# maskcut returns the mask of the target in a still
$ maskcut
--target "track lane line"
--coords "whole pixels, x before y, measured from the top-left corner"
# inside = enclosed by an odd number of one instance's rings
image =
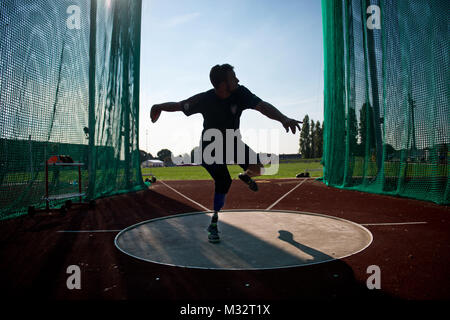
[[[160,182],[170,189],[186,199],[190,201],[195,204],[201,208],[206,211],[212,211],[199,203],[188,197],[168,185],[163,181],[161,180],[157,180]]]
[[[57,231],[57,233],[100,233],[119,232],[123,230],[59,230],[61,231]],[[382,226],[403,225],[411,225],[426,224],[429,222],[403,222],[399,223],[371,223],[361,224],[359,225],[366,226]]]
[[[299,184],[289,191],[276,201],[270,206],[266,209],[264,210],[270,210],[283,199],[293,191],[300,186],[309,179],[304,179],[304,180],[299,183]]]
[[[62,231],[57,231],[57,233],[102,233],[115,232],[119,232],[122,230],[60,230]],[[195,204],[201,208],[206,211],[212,211],[201,204],[186,196],[180,192],[166,184],[163,180],[157,180],[167,187],[181,196]]]
[[[361,224],[359,225],[368,226],[381,226],[398,225],[415,225],[422,224],[426,224],[429,222],[401,222],[399,223],[371,223]]]

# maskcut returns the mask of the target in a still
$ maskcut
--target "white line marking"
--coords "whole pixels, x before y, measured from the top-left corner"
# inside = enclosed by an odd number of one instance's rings
[[[292,189],[289,191],[284,195],[280,198],[274,203],[265,210],[270,210],[284,198],[293,191],[300,186],[306,181],[308,180],[306,179],[305,179]]]
[[[380,225],[382,226],[387,225],[385,226],[392,225],[412,225],[423,224],[427,224],[427,222],[402,222],[400,223],[376,223],[362,224],[360,225],[367,226],[376,226]]]
[[[62,230],[60,231],[56,231],[59,233],[92,233],[115,232],[119,232],[122,230]]]
[[[171,187],[165,183],[161,180],[157,180],[175,192],[188,200],[192,202],[198,206],[206,211],[212,211],[199,203],[188,197]]]

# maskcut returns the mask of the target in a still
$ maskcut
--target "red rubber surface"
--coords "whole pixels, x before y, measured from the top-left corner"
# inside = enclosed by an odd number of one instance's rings
[[[279,202],[273,209],[279,209],[312,212],[343,218],[360,224],[377,223],[427,222],[427,224],[407,225],[367,226],[374,236],[373,243],[362,252],[344,259],[317,265],[279,270],[243,271],[196,270],[164,266],[136,260],[120,252],[114,245],[115,232],[101,233],[57,233],[62,230],[118,230],[145,220],[176,214],[203,210],[157,181],[149,190],[97,200],[96,209],[72,208],[66,216],[39,214],[32,218],[26,217],[0,222],[0,272],[2,291],[8,298],[67,299],[129,299],[207,301],[226,300],[253,301],[315,299],[331,300],[344,298],[372,300],[408,299],[450,299],[450,207],[420,201],[335,189],[313,180],[308,180]],[[284,179],[259,183],[259,190],[256,194],[238,180],[234,180],[224,209],[265,209],[300,183],[300,179]],[[168,185],[206,207],[211,208],[213,199],[213,181],[167,181]],[[367,267],[371,265],[378,265],[381,270],[381,290],[367,290]],[[81,270],[81,290],[68,290],[66,268],[71,265],[78,265]]]

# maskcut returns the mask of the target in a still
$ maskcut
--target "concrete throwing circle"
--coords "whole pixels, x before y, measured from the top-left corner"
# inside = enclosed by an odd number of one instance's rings
[[[347,220],[319,214],[293,211],[235,210],[220,211],[218,226],[221,242],[217,244],[208,242],[206,229],[211,221],[212,212],[196,212],[165,217],[145,221],[122,230],[115,238],[115,246],[123,252],[135,258],[150,262],[167,265],[192,268],[209,269],[242,270],[286,268],[322,263],[346,257],[357,253],[368,247],[372,241],[372,233],[362,226]]]

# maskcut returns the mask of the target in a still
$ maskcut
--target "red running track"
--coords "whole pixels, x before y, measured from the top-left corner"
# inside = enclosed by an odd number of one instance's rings
[[[246,271],[196,270],[154,264],[134,259],[120,252],[114,245],[114,238],[119,230],[145,220],[187,212],[203,211],[202,207],[212,208],[213,181],[158,181],[147,190],[98,200],[94,210],[80,208],[70,210],[66,216],[44,214],[0,222],[0,270],[2,291],[8,298],[19,299],[27,298],[76,300],[81,299],[144,299],[152,301],[189,301],[193,302],[218,301],[299,301],[303,299],[335,300],[345,299],[373,301],[450,299],[450,212],[449,207],[421,201],[331,188],[316,180],[281,179],[259,181],[259,192],[253,193],[237,179],[233,183],[224,209],[266,209],[274,204],[273,209],[279,209],[312,212],[343,218],[366,226],[373,234],[373,242],[367,249],[353,256],[327,263],[302,267],[274,270]],[[366,285],[367,268],[372,265],[380,266],[381,273],[381,290],[369,290]],[[67,268],[71,265],[79,265],[81,272],[81,290],[67,289]],[[402,224],[419,221],[421,224]],[[68,230],[85,232],[66,233]]]

